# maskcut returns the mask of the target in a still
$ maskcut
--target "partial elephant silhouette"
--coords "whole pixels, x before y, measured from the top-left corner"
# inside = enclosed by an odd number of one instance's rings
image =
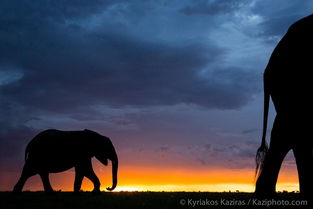
[[[263,130],[262,143],[257,153],[256,159],[257,165],[256,173],[259,175],[256,184],[255,195],[263,197],[275,195],[276,184],[280,168],[283,160],[287,153],[292,150],[295,156],[298,172],[300,187],[300,193],[306,196],[311,196],[313,187],[313,166],[312,143],[313,138],[312,131],[313,107],[313,101],[312,97],[313,89],[312,73],[313,69],[313,14],[298,21],[291,25],[287,32],[277,45],[272,54],[264,73],[264,109]],[[275,118],[271,134],[270,145],[268,149],[266,143],[266,134],[268,115],[270,96],[272,100],[277,114]]]
[[[12,191],[18,192],[22,191],[24,184],[28,178],[34,175],[39,174],[42,180],[45,191],[52,192],[53,190],[49,181],[49,173],[55,173],[65,171],[75,166],[75,174],[74,191],[77,192],[80,190],[83,178],[86,177],[92,181],[94,185],[93,192],[100,192],[100,181],[93,171],[91,159],[95,157],[106,166],[108,163],[108,159],[112,161],[112,177],[113,181],[112,186],[106,190],[114,190],[117,184],[118,158],[115,149],[110,139],[95,132],[90,130],[76,131],[68,131],[52,130],[52,129],[41,132],[30,141],[26,148],[25,155],[25,164],[20,178]]]

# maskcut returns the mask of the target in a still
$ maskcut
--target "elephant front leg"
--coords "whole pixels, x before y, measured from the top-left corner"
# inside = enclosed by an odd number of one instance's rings
[[[93,182],[94,186],[93,192],[97,192],[96,193],[100,192],[100,182],[98,178],[94,172],[92,166],[91,159],[89,159],[81,163],[77,166],[75,168],[76,174],[75,178],[74,191],[79,191],[79,190],[81,186],[82,180],[84,176],[91,180]]]
[[[257,198],[266,198],[275,196],[276,192],[276,184],[280,168],[284,158],[288,152],[290,148],[286,147],[277,146],[277,144],[271,144],[271,145],[265,157],[264,161],[264,165],[262,170],[257,180],[256,184],[255,193],[254,193]]]
[[[92,181],[94,185],[94,188],[92,192],[98,193],[99,191],[100,193],[100,182],[98,178],[94,172],[92,168],[91,169],[87,174],[86,172],[86,177]]]
[[[312,168],[313,162],[312,149],[310,145],[304,146],[306,145],[299,145],[295,147],[294,146],[293,150],[297,165],[300,190],[300,194],[305,198],[311,198],[313,195],[312,189],[313,187],[313,178],[312,180],[313,173]]]
[[[75,167],[75,175],[74,188],[74,192],[79,192],[81,188],[83,177],[84,179],[84,176],[81,170]]]

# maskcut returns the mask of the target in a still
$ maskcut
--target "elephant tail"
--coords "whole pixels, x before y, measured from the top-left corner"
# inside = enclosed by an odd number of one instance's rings
[[[270,91],[266,77],[267,77],[265,73],[264,78],[264,105],[263,124],[263,128],[262,139],[261,144],[257,151],[255,159],[256,164],[255,177],[258,177],[262,170],[263,169],[264,161],[266,154],[268,151],[268,146],[266,140],[267,125],[268,119],[269,106],[270,98]]]

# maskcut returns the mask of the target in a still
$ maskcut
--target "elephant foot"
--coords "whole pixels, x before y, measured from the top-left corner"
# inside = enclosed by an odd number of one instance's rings
[[[99,188],[97,189],[95,189],[91,192],[94,194],[100,194],[101,192]]]
[[[44,191],[46,194],[53,195],[57,193],[52,189],[47,190]]]
[[[12,192],[12,193],[17,194],[21,194],[23,192],[21,190],[17,190],[13,189]]]
[[[21,193],[22,192],[22,188],[20,186],[16,185],[15,185],[12,192],[15,193]]]
[[[81,195],[81,192],[79,191],[74,191],[72,194],[75,196],[77,196]]]
[[[277,198],[277,193],[275,192],[256,192],[258,191],[254,192],[252,198],[259,199],[268,199],[275,198],[273,199]]]

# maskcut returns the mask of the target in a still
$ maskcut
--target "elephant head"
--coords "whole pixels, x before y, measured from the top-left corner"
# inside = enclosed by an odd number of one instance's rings
[[[112,163],[112,186],[107,188],[106,189],[110,191],[114,190],[117,185],[118,165],[118,159],[117,154],[113,145],[111,141],[108,137],[103,136],[95,132],[87,130],[84,131],[94,132],[92,133],[98,135],[97,140],[97,142],[95,144],[95,151],[94,155],[96,158],[98,160],[105,165],[108,165],[108,161],[109,159]]]

